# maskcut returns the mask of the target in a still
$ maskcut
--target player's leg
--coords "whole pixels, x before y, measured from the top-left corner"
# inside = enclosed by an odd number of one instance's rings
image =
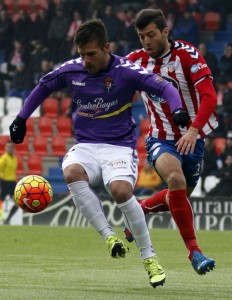
[[[122,212],[125,222],[132,232],[141,255],[145,268],[149,275],[151,285],[155,287],[164,283],[165,279],[165,275],[163,269],[159,264],[151,242],[150,235],[147,226],[144,214],[133,193],[133,189],[137,176],[137,160],[132,149],[128,148],[110,146],[110,150],[107,146],[102,152],[102,157],[104,157],[104,162],[102,166],[103,170],[103,180],[107,190],[108,190],[112,196],[116,201],[119,208]],[[112,153],[116,154],[112,157]]]
[[[182,238],[186,246],[188,252],[188,256],[195,270],[200,274],[204,274],[213,268],[215,264],[214,260],[206,258],[199,247],[196,236],[194,226],[194,221],[192,208],[188,199],[186,183],[185,177],[183,173],[181,162],[177,157],[169,153],[164,153],[158,157],[155,162],[155,167],[161,176],[168,186],[168,191],[167,198],[170,212],[177,225]]]
[[[79,144],[71,148],[64,158],[62,166],[64,177],[73,200],[75,205],[90,223],[101,235],[106,242],[112,257],[124,256],[123,250],[119,240],[115,235],[115,233],[109,224],[104,214],[100,201],[88,184],[96,181],[101,171],[96,162],[96,154],[93,150],[94,145],[89,146],[86,144],[83,145]],[[94,156],[91,154],[94,153]]]

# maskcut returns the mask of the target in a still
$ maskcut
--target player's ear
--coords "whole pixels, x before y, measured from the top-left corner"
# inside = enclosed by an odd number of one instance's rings
[[[106,43],[104,47],[104,51],[108,53],[110,52],[110,43]]]
[[[164,28],[162,33],[166,36],[168,37],[170,31],[168,27],[166,27]]]

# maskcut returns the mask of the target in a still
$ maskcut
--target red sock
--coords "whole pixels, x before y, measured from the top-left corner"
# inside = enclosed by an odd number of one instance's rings
[[[187,249],[189,254],[189,259],[192,260],[193,252],[195,249],[199,252],[201,252],[200,248],[198,246],[195,233],[193,222],[193,215],[191,206],[187,197],[187,193],[186,190],[177,190],[175,191],[169,191],[169,208],[173,218],[175,221],[186,246]]]
[[[169,208],[166,202],[165,198],[168,191],[167,189],[163,190],[162,190],[156,194],[144,200],[140,200],[139,202],[145,214],[149,213],[150,212],[158,212],[169,211]]]

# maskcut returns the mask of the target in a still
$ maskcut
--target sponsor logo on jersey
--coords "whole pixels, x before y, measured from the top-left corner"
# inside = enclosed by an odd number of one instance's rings
[[[193,64],[191,67],[191,71],[192,73],[196,73],[198,70],[203,69],[207,67],[207,64],[197,63],[198,64]]]
[[[116,161],[112,161],[110,164],[112,169],[116,169],[120,168],[127,169],[127,161],[121,160],[114,160]]]
[[[85,86],[86,85],[85,82],[80,82],[72,80],[72,85],[81,86]]]

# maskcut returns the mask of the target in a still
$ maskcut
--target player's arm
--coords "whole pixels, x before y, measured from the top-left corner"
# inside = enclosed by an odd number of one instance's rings
[[[198,112],[194,121],[193,121],[186,134],[184,134],[182,138],[176,143],[177,147],[177,151],[182,155],[183,154],[193,153],[194,151],[197,138],[198,134],[202,129],[208,121],[215,109],[217,104],[217,96],[213,86],[212,80],[207,76],[205,79],[196,84],[196,88],[200,96],[200,104]]]
[[[173,120],[174,124],[178,126],[185,127],[188,123],[190,118],[188,114],[188,112],[183,109],[182,103],[178,90],[171,84],[167,81],[156,74],[149,74],[145,80],[141,77],[139,82],[142,84],[138,84],[142,90],[148,93],[149,94],[154,94],[159,97],[165,99],[169,106],[173,116]]]
[[[43,86],[39,85],[37,85],[32,91],[24,103],[23,107],[22,108],[17,116],[10,126],[9,129],[12,142],[16,143],[17,144],[22,143],[26,134],[26,121],[35,110],[42,102],[47,97],[48,97],[51,92],[49,89]]]

